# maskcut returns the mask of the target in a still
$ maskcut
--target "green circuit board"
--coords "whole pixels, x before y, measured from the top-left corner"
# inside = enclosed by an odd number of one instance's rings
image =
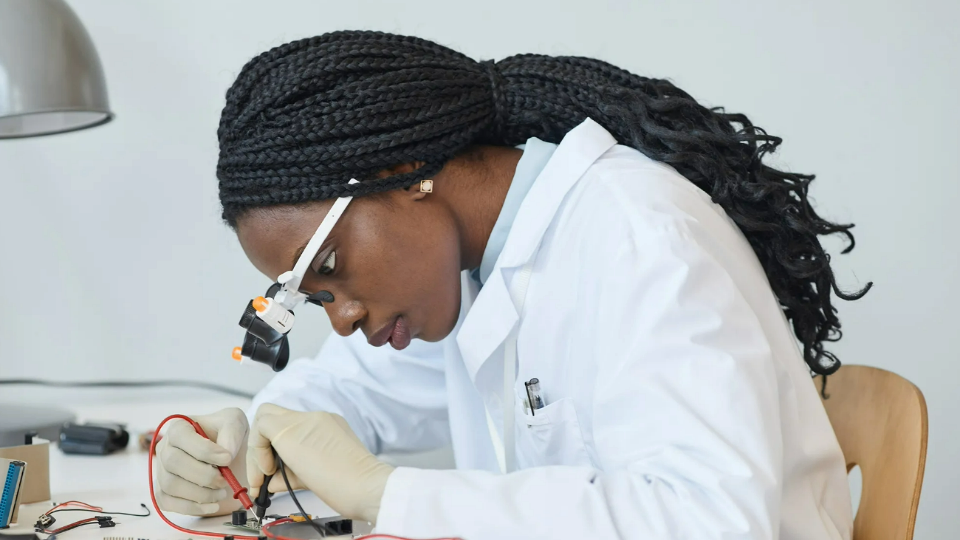
[[[248,518],[245,525],[236,525],[231,522],[224,522],[223,525],[229,527],[243,530],[249,532],[259,533],[261,529],[257,519],[253,518]]]

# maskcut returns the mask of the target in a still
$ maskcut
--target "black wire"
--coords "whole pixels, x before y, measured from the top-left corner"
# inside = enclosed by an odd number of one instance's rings
[[[151,515],[149,508],[145,504],[141,503],[140,506],[147,512],[144,514],[139,514],[120,512],[111,512],[97,511],[88,509],[76,508],[67,508],[55,510],[47,513],[46,515],[51,515],[60,512],[88,512],[105,515],[120,515],[136,517],[147,517]]]
[[[28,385],[58,387],[97,388],[131,388],[154,387],[188,387],[209,390],[240,397],[252,399],[254,394],[220,385],[198,381],[182,380],[123,381],[115,380],[67,382],[36,379],[0,379],[0,385]]]
[[[287,476],[285,469],[285,465],[278,455],[274,452],[275,458],[288,492],[300,513],[320,535],[322,538],[329,535],[336,536],[336,532],[329,528],[324,524],[315,522],[303,508],[296,497]]]

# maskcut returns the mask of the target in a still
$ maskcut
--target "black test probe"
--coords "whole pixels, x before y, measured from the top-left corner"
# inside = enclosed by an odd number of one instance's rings
[[[285,483],[288,491],[292,499],[300,513],[311,526],[318,532],[321,537],[332,536],[336,536],[338,533],[326,524],[315,521],[312,518],[302,507],[296,497],[288,479],[285,466],[274,448],[273,452],[274,458]],[[270,506],[271,500],[268,486],[273,476],[265,474],[263,480],[259,493],[254,502],[254,512],[258,520],[258,524],[262,529],[263,523],[263,519],[266,513],[266,509]]]
[[[271,505],[271,495],[268,487],[273,475],[264,475],[263,481],[258,495],[254,501],[254,513],[258,521],[258,525],[262,527],[267,508]]]

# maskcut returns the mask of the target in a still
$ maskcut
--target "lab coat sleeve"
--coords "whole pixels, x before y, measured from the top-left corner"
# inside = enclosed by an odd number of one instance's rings
[[[428,471],[401,467],[389,478],[378,518],[379,531],[410,537],[514,538],[771,539],[778,537],[782,453],[776,376],[768,338],[730,267],[741,264],[747,245],[725,224],[719,229],[689,216],[638,224],[626,215],[618,222],[606,222],[606,234],[623,237],[606,242],[607,254],[586,252],[583,257],[605,257],[595,272],[577,285],[591,297],[579,296],[575,316],[585,339],[592,339],[597,367],[593,401],[593,436],[600,469],[587,466],[555,466],[527,469],[504,475],[478,471]],[[755,287],[768,287],[761,271]]]
[[[447,445],[450,441],[442,343],[431,343],[415,340],[402,352],[387,346],[377,348],[369,345],[360,332],[347,337],[331,333],[316,359],[301,358],[291,362],[285,370],[277,374],[255,397],[247,416],[252,418],[260,404],[270,402],[293,410],[334,412],[344,417],[368,449],[373,453],[429,450]]]

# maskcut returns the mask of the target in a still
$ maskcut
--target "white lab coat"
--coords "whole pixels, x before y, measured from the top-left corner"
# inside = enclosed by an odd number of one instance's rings
[[[254,405],[268,401],[299,410],[329,410],[343,415],[372,452],[430,449],[452,442],[458,470],[440,471],[399,468],[390,476],[377,520],[380,531],[410,537],[516,538],[757,539],[850,539],[852,530],[851,506],[843,456],[794,338],[750,245],[721,208],[674,170],[622,145],[590,119],[567,134],[523,201],[496,266],[481,291],[464,272],[461,317],[452,334],[440,343],[415,342],[405,351],[370,347],[359,332],[348,338],[331,335],[317,359],[295,361],[259,394]],[[523,380],[540,379],[547,405],[531,417],[518,399],[515,408],[518,471],[501,475],[486,414],[501,431],[504,342],[518,323],[517,395],[524,395]],[[521,317],[510,295],[511,279],[531,259],[533,268]]]

